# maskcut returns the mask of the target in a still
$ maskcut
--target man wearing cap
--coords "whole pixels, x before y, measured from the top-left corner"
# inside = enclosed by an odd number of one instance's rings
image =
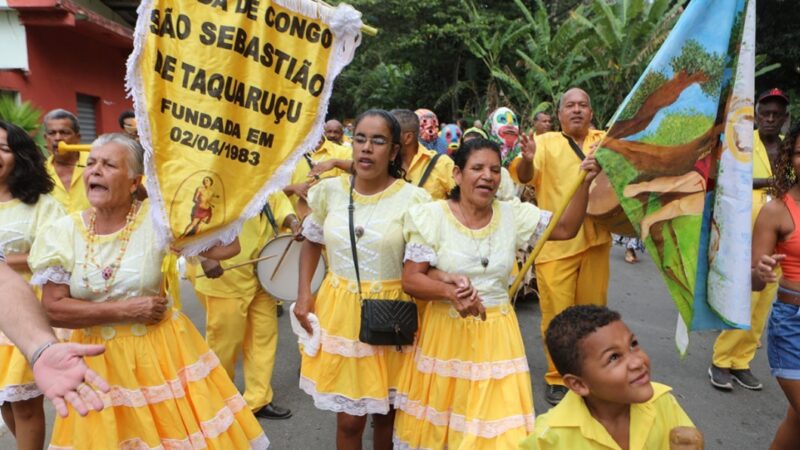
[[[767,285],[763,291],[751,293],[751,330],[727,330],[720,333],[714,345],[712,363],[708,371],[711,384],[716,388],[727,391],[732,391],[734,381],[744,388],[752,390],[761,390],[763,385],[750,371],[749,363],[754,358],[771,304],[777,292],[778,284],[774,282]],[[754,133],[753,150],[753,193],[752,216],[753,225],[761,208],[770,200],[766,189],[769,185],[772,174],[772,166],[778,157],[781,140],[780,131],[787,117],[788,97],[778,88],[766,91],[759,96],[756,107],[756,121],[757,129]]]

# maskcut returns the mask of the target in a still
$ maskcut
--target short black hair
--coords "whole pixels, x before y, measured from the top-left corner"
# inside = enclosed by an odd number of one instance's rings
[[[392,109],[390,112],[397,120],[401,127],[401,132],[413,132],[418,138],[420,125],[419,119],[415,112],[408,109]]]
[[[16,125],[0,120],[0,128],[6,131],[8,144],[14,157],[14,167],[7,181],[12,196],[26,204],[31,205],[38,203],[40,195],[51,193],[55,185],[54,181],[46,170],[44,156],[28,133]]]
[[[539,111],[534,114],[533,119],[534,121],[538,120],[541,115],[546,115],[551,116],[551,114],[547,111]]]
[[[550,322],[545,335],[546,345],[551,358],[558,372],[563,376],[569,374],[580,376],[582,371],[583,356],[581,352],[580,342],[598,329],[608,325],[613,322],[621,320],[620,314],[604,306],[590,305],[579,305],[570,307],[560,313]]]
[[[120,114],[119,119],[118,117],[118,122],[120,129],[124,129],[124,121],[127,119],[131,118],[135,118],[135,114],[134,111],[130,110],[126,110]]]

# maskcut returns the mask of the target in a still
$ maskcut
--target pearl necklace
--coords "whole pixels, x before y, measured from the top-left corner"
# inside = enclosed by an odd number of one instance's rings
[[[89,261],[96,267],[102,267],[95,259],[95,245],[97,238],[95,226],[97,214],[95,209],[92,210],[89,220],[88,233],[85,249],[85,257],[82,265],[83,275],[82,280],[85,288],[95,294],[108,294],[113,286],[117,273],[127,249],[128,244],[133,230],[133,226],[140,203],[139,201],[134,201],[126,217],[126,223],[119,238],[122,244],[118,253],[113,263],[102,269],[101,273],[102,277],[105,281],[103,288],[99,290],[92,287],[89,281]]]

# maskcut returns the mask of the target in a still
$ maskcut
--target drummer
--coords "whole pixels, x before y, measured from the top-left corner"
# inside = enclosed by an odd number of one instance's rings
[[[323,136],[314,151],[304,154],[297,164],[289,184],[283,190],[290,200],[294,209],[302,219],[309,211],[306,199],[309,189],[318,179],[338,176],[349,170],[352,164],[352,149],[332,142]],[[311,171],[317,165],[316,170]]]
[[[250,264],[224,271],[221,277],[213,279],[203,276],[204,272],[212,274],[221,272],[219,261],[206,260],[196,267],[194,286],[198,299],[206,307],[206,339],[210,348],[215,352],[230,378],[234,379],[238,355],[242,352],[245,383],[244,400],[257,417],[268,419],[286,419],[292,416],[291,410],[274,404],[271,383],[278,341],[278,321],[276,313],[276,300],[263,290],[256,277],[255,264]],[[231,266],[256,258],[268,240],[282,232],[290,231],[301,240],[300,222],[295,215],[289,200],[283,192],[279,191],[271,195],[262,213],[244,222],[239,238],[241,253],[225,262]]]

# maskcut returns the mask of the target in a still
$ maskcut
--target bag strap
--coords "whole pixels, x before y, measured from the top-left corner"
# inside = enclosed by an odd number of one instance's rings
[[[266,216],[268,221],[273,229],[273,233],[276,237],[279,232],[279,228],[275,217],[273,212],[270,207],[268,201],[264,205],[262,211]]]
[[[586,156],[582,150],[573,139],[562,132],[562,136],[567,140],[570,146],[574,153],[578,156],[581,161],[585,159],[587,157]]]
[[[354,225],[354,202],[353,198],[354,182],[354,177],[351,176],[349,194],[348,217],[349,228],[350,242],[357,282],[358,290],[360,300],[364,300],[362,295],[358,260],[356,244],[356,239]]]
[[[418,187],[423,187],[423,186],[431,174],[438,160],[442,155],[442,153],[437,153],[432,159],[427,166],[423,174],[418,183]]]
[[[314,163],[311,157],[310,153],[304,153],[303,156],[307,163],[309,167],[309,169],[313,169],[314,165]]]

